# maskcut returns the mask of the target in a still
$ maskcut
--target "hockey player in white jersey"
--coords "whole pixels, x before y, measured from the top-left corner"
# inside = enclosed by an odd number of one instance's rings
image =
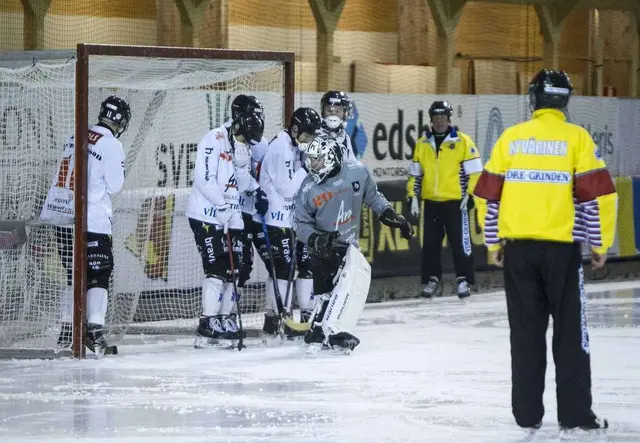
[[[260,114],[250,111],[238,115],[228,130],[225,125],[210,131],[205,135],[198,145],[195,165],[194,180],[186,212],[202,262],[205,277],[202,283],[202,314],[196,331],[198,336],[213,339],[219,338],[232,340],[241,338],[236,319],[236,314],[232,313],[235,299],[233,284],[236,275],[231,275],[231,266],[225,230],[230,233],[235,270],[242,268],[243,230],[244,226],[239,205],[239,197],[248,185],[248,171],[250,160],[250,146],[261,141],[264,129],[264,122]]]
[[[280,317],[276,297],[279,297],[285,310],[290,313],[293,291],[292,283],[294,262],[297,266],[298,274],[294,284],[301,313],[301,322],[308,322],[313,308],[313,282],[309,262],[308,250],[304,244],[296,240],[293,232],[294,198],[307,174],[301,160],[302,153],[298,145],[310,143],[321,127],[321,118],[313,108],[301,107],[294,111],[287,128],[279,132],[271,142],[262,162],[259,182],[261,189],[265,191],[269,204],[269,210],[264,219],[269,243],[262,228],[262,219],[256,215],[255,223],[260,231],[255,234],[257,248],[269,271],[269,276],[266,287],[267,310],[263,327],[263,331],[268,334],[278,334]],[[299,335],[285,325],[285,334],[289,337]]]
[[[342,91],[331,90],[325,93],[321,98],[322,130],[322,135],[328,138],[335,140],[341,148],[343,162],[359,162],[355,153],[350,136],[346,133],[347,123],[353,112],[353,105],[350,98]]]
[[[260,142],[250,145],[250,172],[249,183],[245,191],[240,193],[239,202],[245,228],[243,232],[243,267],[239,269],[238,286],[243,287],[246,281],[249,280],[253,265],[253,245],[255,233],[253,227],[252,218],[255,213],[264,217],[268,209],[268,201],[265,197],[265,193],[261,190],[257,180],[260,165],[269,145],[267,140],[263,135]],[[224,124],[228,131],[233,122],[242,112],[253,112],[260,115],[264,118],[264,109],[261,103],[255,96],[240,94],[233,99],[231,106],[231,118]]]
[[[87,335],[85,343],[93,352],[101,353],[108,349],[108,345],[103,333],[108,301],[109,282],[114,266],[112,248],[112,204],[111,197],[120,191],[124,182],[124,164],[125,156],[122,144],[117,138],[125,132],[131,119],[130,106],[123,100],[115,96],[110,96],[102,102],[97,123],[89,128],[88,141],[87,248],[88,263],[87,310]],[[72,280],[73,272],[73,231],[71,227],[74,217],[75,159],[75,141],[72,135],[64,145],[62,157],[45,201],[40,218],[57,225],[56,230],[58,253],[67,272],[67,286],[61,295],[61,315],[62,321],[58,344],[62,348],[71,346],[72,336],[73,296]]]
[[[390,203],[378,191],[377,186],[368,168],[360,163],[343,163],[341,156],[342,151],[335,140],[317,136],[306,148],[306,164],[309,174],[305,179],[296,198],[295,221],[295,232],[299,240],[308,245],[311,256],[311,266],[317,303],[310,329],[305,336],[305,343],[321,343],[325,346],[354,349],[360,342],[351,332],[363,307],[368,293],[369,281],[361,281],[351,278],[368,265],[358,248],[360,218],[363,204],[371,208],[378,216],[381,223],[394,228],[399,228],[403,237],[408,239],[413,236],[413,229],[404,217],[396,213]],[[364,278],[370,279],[370,274],[364,273]],[[349,291],[349,285],[355,285],[353,291]],[[341,263],[346,254],[346,264]],[[339,279],[335,278],[340,270]],[[346,288],[343,280],[347,280]]]

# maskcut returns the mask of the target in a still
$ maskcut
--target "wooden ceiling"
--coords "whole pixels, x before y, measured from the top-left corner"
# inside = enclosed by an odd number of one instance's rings
[[[578,0],[575,9],[588,9],[592,8],[601,9],[624,10],[634,11],[640,8],[640,0]],[[472,0],[476,2],[497,3],[541,5],[564,4],[573,1],[571,0]]]

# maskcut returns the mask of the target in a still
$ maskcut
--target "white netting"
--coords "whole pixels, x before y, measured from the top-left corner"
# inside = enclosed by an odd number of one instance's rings
[[[194,331],[201,310],[200,287],[203,276],[201,260],[184,213],[192,181],[197,143],[207,131],[224,123],[229,116],[231,99],[239,93],[256,95],[266,108],[265,137],[270,138],[281,129],[284,115],[284,67],[280,62],[174,59],[92,56],[89,63],[89,125],[96,122],[101,100],[114,93],[131,104],[132,119],[127,132],[121,137],[126,153],[124,189],[114,198],[113,243],[115,267],[109,298],[107,321],[110,341],[115,342],[124,332],[137,329],[149,332]],[[60,319],[59,298],[66,285],[66,273],[58,254],[60,243],[53,226],[38,223],[40,211],[59,162],[63,143],[74,131],[75,87],[75,62],[42,61],[21,69],[0,69],[0,220],[27,220],[28,241],[16,249],[0,249],[0,348],[54,348],[58,334]],[[256,254],[252,276],[243,293],[244,326],[249,329],[261,329],[266,270]]]

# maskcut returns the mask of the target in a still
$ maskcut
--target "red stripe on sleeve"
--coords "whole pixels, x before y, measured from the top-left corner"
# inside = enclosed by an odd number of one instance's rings
[[[483,170],[472,194],[489,201],[500,201],[504,180],[504,176],[487,172],[486,170]]]
[[[615,193],[616,191],[615,186],[611,176],[608,170],[603,168],[576,175],[575,180],[575,195],[579,203],[595,200],[597,197]]]

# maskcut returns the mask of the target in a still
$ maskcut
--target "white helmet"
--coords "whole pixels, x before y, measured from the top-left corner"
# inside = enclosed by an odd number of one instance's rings
[[[342,164],[342,152],[339,145],[334,139],[322,137],[316,137],[306,146],[305,153],[306,153],[305,164],[310,174],[316,183],[320,183],[332,172]]]

